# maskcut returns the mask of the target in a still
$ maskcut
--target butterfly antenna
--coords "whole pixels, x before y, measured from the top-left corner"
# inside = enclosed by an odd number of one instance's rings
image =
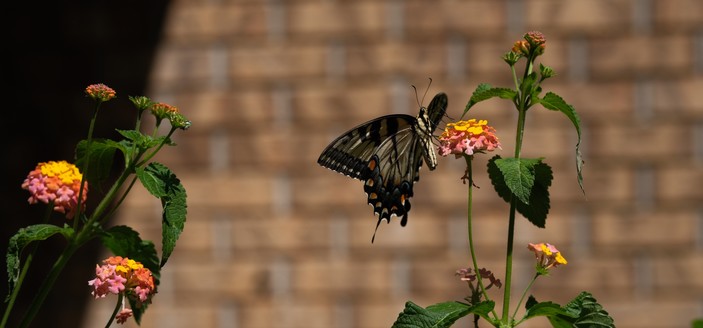
[[[424,99],[432,83],[432,78],[428,78],[429,80],[429,81],[428,85],[424,93],[422,98],[422,102],[424,103]]]
[[[415,85],[411,85],[411,86],[413,89],[415,93],[416,98],[416,102],[418,106],[418,107],[422,107],[422,106],[418,98],[418,96],[417,89]]]

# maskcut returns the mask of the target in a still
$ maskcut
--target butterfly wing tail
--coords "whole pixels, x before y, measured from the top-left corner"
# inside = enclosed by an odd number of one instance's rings
[[[390,221],[391,215],[395,215],[401,218],[401,226],[407,225],[408,213],[411,207],[409,198],[413,196],[412,183],[407,181],[403,181],[397,186],[385,183],[380,169],[378,156],[374,155],[369,161],[365,172],[365,179],[364,190],[367,194],[367,201],[373,207],[374,213],[378,215],[378,219],[372,240],[373,244],[378,227],[383,220]]]

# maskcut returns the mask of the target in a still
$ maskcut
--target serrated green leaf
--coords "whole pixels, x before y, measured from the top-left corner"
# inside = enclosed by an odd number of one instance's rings
[[[576,130],[578,139],[576,144],[575,151],[577,174],[577,181],[582,191],[585,195],[585,190],[583,186],[583,180],[582,171],[584,163],[580,149],[581,136],[580,119],[574,108],[563,100],[560,96],[549,91],[543,98],[539,100],[539,103],[547,109],[561,112],[567,116],[574,126]]]
[[[576,298],[568,303],[563,308],[566,314],[559,314],[548,317],[553,326],[559,328],[564,327],[587,328],[585,327],[594,328],[602,327],[605,328],[615,328],[614,321],[590,293],[586,292],[581,292]],[[565,323],[571,323],[570,327]]]
[[[520,201],[529,205],[530,193],[533,187],[535,178],[534,166],[540,162],[540,159],[507,158],[503,159],[497,159],[495,163],[503,175],[503,179],[510,190]]]
[[[115,255],[129,258],[142,263],[147,268],[151,270],[156,277],[160,271],[159,260],[155,246],[153,242],[146,240],[142,240],[138,232],[127,226],[114,226],[101,234],[101,243]]]
[[[494,302],[490,301],[481,302],[473,306],[458,302],[445,302],[429,306],[426,309],[419,306],[410,301],[407,301],[404,310],[399,315],[392,327],[395,328],[444,328],[449,327],[457,320],[469,314],[474,313],[490,321],[488,314],[494,307]]]
[[[88,167],[85,178],[93,185],[97,186],[108,177],[114,161],[114,154],[116,149],[119,149],[114,143],[106,140],[96,139],[91,142],[90,150],[88,150],[88,144],[86,140],[83,140],[78,143],[75,150],[76,156],[76,165],[84,170]]]
[[[532,159],[540,161],[533,166],[534,181],[529,192],[529,205],[516,198],[516,210],[537,227],[544,228],[546,224],[546,220],[550,207],[549,192],[548,190],[551,185],[552,178],[552,169],[545,163],[541,162],[541,159]],[[503,173],[495,162],[502,159],[497,155],[489,160],[488,165],[488,173],[495,190],[500,197],[507,203],[510,203],[513,193],[508,186]]]
[[[535,304],[527,310],[526,315],[525,313],[524,319],[527,319],[539,316],[552,316],[561,315],[570,316],[570,313],[563,309],[559,304],[551,302],[541,302],[536,304]]]
[[[465,108],[462,117],[476,104],[482,101],[497,97],[504,99],[508,99],[512,100],[518,95],[514,90],[506,88],[495,88],[486,83],[482,83],[477,86]]]
[[[144,150],[157,146],[164,140],[168,139],[166,136],[162,136],[155,138],[150,135],[144,134],[139,131],[133,130],[123,130],[117,129],[116,131],[126,138],[127,140],[131,141],[133,145],[136,145],[139,149]]]
[[[173,250],[178,239],[184,228],[187,213],[186,192],[179,179],[165,166],[159,163],[151,163],[146,166],[142,172],[137,173],[140,180],[151,194],[161,199],[163,208],[162,223],[162,255],[161,266],[165,265]]]
[[[157,198],[161,198],[166,196],[166,190],[165,183],[160,177],[162,176],[155,172],[139,167],[135,170],[137,176],[139,180],[148,192]]]
[[[25,247],[32,242],[45,240],[54,235],[59,234],[63,235],[65,238],[69,238],[75,231],[69,226],[61,227],[49,224],[38,224],[22,228],[10,238],[6,255],[6,259],[8,278],[8,296],[11,295],[19,277],[20,269],[20,260],[21,254]]]

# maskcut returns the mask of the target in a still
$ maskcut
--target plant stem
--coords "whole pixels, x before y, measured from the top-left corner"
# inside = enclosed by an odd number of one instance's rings
[[[75,239],[69,241],[68,245],[64,251],[57,260],[39,289],[39,294],[36,295],[28,312],[23,319],[20,325],[20,328],[27,328],[38,312],[46,297],[51,290],[55,282],[75,251],[78,249],[78,244],[75,243]]]
[[[468,227],[468,237],[469,249],[474,270],[479,287],[485,301],[490,300],[482,281],[482,278],[479,272],[477,261],[475,254],[473,239],[472,218],[472,193],[473,189],[472,170],[472,162],[473,156],[464,156],[467,164],[468,195],[467,215]],[[495,319],[498,317],[496,311],[492,310]]]
[[[82,174],[77,202],[76,213],[74,217],[74,222],[73,227],[74,231],[77,231],[80,219],[82,213],[83,201],[83,196],[85,185],[87,181],[86,177],[88,173],[90,163],[90,159],[92,140],[94,129],[95,124],[100,107],[101,103],[102,102],[98,101],[91,120],[89,126],[88,134],[86,143],[85,160],[83,167],[81,169]]]
[[[506,256],[505,283],[503,302],[502,322],[508,325],[509,315],[509,308],[511,289],[512,258],[514,236],[515,216],[516,200],[512,196],[510,204],[510,209],[508,233]]]
[[[518,303],[512,316],[511,320],[514,320],[516,315],[517,315],[518,310],[520,307],[528,291],[539,276],[539,273],[537,273],[530,282],[523,292],[523,293]]]
[[[24,279],[27,273],[35,255],[38,249],[38,242],[36,242],[30,247],[32,247],[29,254],[25,260],[25,262],[20,272],[20,274],[8,301],[8,305],[6,309],[1,322],[0,323],[0,327],[5,327],[10,314],[20,290]],[[54,208],[54,201],[50,201],[47,205],[46,210],[42,224],[46,224],[49,220],[52,212]]]
[[[109,328],[119,311],[122,306],[123,302],[123,294],[121,293],[119,293],[115,308],[106,325],[105,328]]]
[[[506,249],[506,260],[505,281],[505,285],[503,301],[503,311],[501,320],[504,324],[509,325],[509,308],[511,288],[512,262],[513,249],[516,211],[516,205],[518,200],[513,196],[511,195],[508,232],[508,237]],[[519,115],[516,130],[516,136],[514,158],[520,158],[524,131],[526,111],[525,102],[523,95],[519,96],[520,102],[517,107]]]

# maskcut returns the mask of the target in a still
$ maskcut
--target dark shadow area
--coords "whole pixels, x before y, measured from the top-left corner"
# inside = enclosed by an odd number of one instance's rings
[[[103,83],[116,90],[118,98],[102,106],[96,125],[95,137],[112,138],[117,136],[115,129],[133,129],[135,113],[128,99],[129,94],[135,96],[144,94],[167,8],[168,0],[152,1],[64,1],[43,3],[18,1],[4,7],[4,67],[2,71],[4,110],[2,136],[3,162],[2,207],[5,213],[0,230],[0,252],[6,253],[9,238],[20,228],[40,222],[46,207],[41,204],[30,206],[27,202],[28,194],[20,185],[28,173],[40,162],[55,160],[74,161],[74,148],[77,142],[86,137],[94,103],[84,96],[84,88],[90,84]],[[85,312],[85,306],[91,297],[88,282],[92,277],[102,247],[95,239],[76,253],[62,274],[31,327],[79,327]],[[19,299],[13,310],[8,327],[17,327],[38,287],[65,244],[62,237],[55,236],[40,244],[39,252],[21,290]],[[2,261],[0,292],[3,298],[7,295],[7,272]],[[91,186],[88,205],[90,211],[102,190]],[[62,225],[65,219],[57,212],[51,219],[51,223]],[[3,302],[2,313],[7,305]]]

